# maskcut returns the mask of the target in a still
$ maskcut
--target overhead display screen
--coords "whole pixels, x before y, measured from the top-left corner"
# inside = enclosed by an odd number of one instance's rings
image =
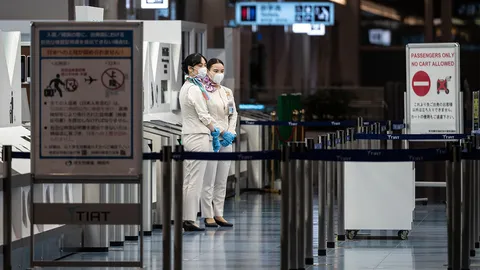
[[[334,4],[331,2],[238,2],[236,5],[236,21],[237,25],[253,25],[288,26],[299,23],[318,24],[322,24],[326,26],[330,26],[334,24]]]

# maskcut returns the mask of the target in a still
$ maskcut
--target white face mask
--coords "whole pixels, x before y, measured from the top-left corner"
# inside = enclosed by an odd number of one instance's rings
[[[212,81],[219,85],[221,85],[219,84],[223,81],[224,77],[224,74],[222,73],[216,73],[212,79]]]
[[[204,78],[207,74],[207,68],[205,67],[200,68],[198,70],[198,74],[197,76],[201,78]]]

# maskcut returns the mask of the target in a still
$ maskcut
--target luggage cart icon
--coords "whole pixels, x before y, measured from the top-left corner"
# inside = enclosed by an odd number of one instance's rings
[[[448,76],[444,78],[446,79],[438,79],[437,82],[437,94],[440,94],[440,91],[445,91],[446,94],[449,94],[448,83],[451,79],[451,76]]]

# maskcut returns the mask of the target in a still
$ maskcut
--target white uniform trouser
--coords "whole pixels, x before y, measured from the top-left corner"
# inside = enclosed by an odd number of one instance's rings
[[[184,165],[183,199],[183,221],[196,221],[202,189],[203,182],[207,165],[207,161],[203,160],[185,160]],[[187,134],[182,139],[182,143],[186,152],[212,152],[213,150],[211,141],[208,134]]]
[[[201,212],[203,217],[208,218],[212,218],[215,216],[223,217],[224,208],[224,204],[226,193],[227,180],[229,173],[231,161],[227,160],[223,161],[208,161],[203,185],[203,189],[201,199]],[[221,147],[220,152],[232,152],[232,145],[225,147]]]

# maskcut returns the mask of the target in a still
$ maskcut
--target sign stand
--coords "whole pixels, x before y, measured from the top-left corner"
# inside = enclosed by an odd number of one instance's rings
[[[31,235],[31,250],[30,259],[32,267],[143,267],[143,234],[140,234],[140,261],[40,261],[35,258],[35,243],[34,224],[116,225],[138,225],[143,232],[143,205],[142,164],[143,160],[142,137],[142,58],[143,24],[138,22],[35,22],[32,25],[32,53],[33,67],[31,95],[32,99],[32,141],[31,164],[32,179],[31,186],[32,194],[30,201],[32,212],[30,231]],[[120,203],[57,203],[39,202],[33,195],[36,184],[138,184],[138,202]]]

